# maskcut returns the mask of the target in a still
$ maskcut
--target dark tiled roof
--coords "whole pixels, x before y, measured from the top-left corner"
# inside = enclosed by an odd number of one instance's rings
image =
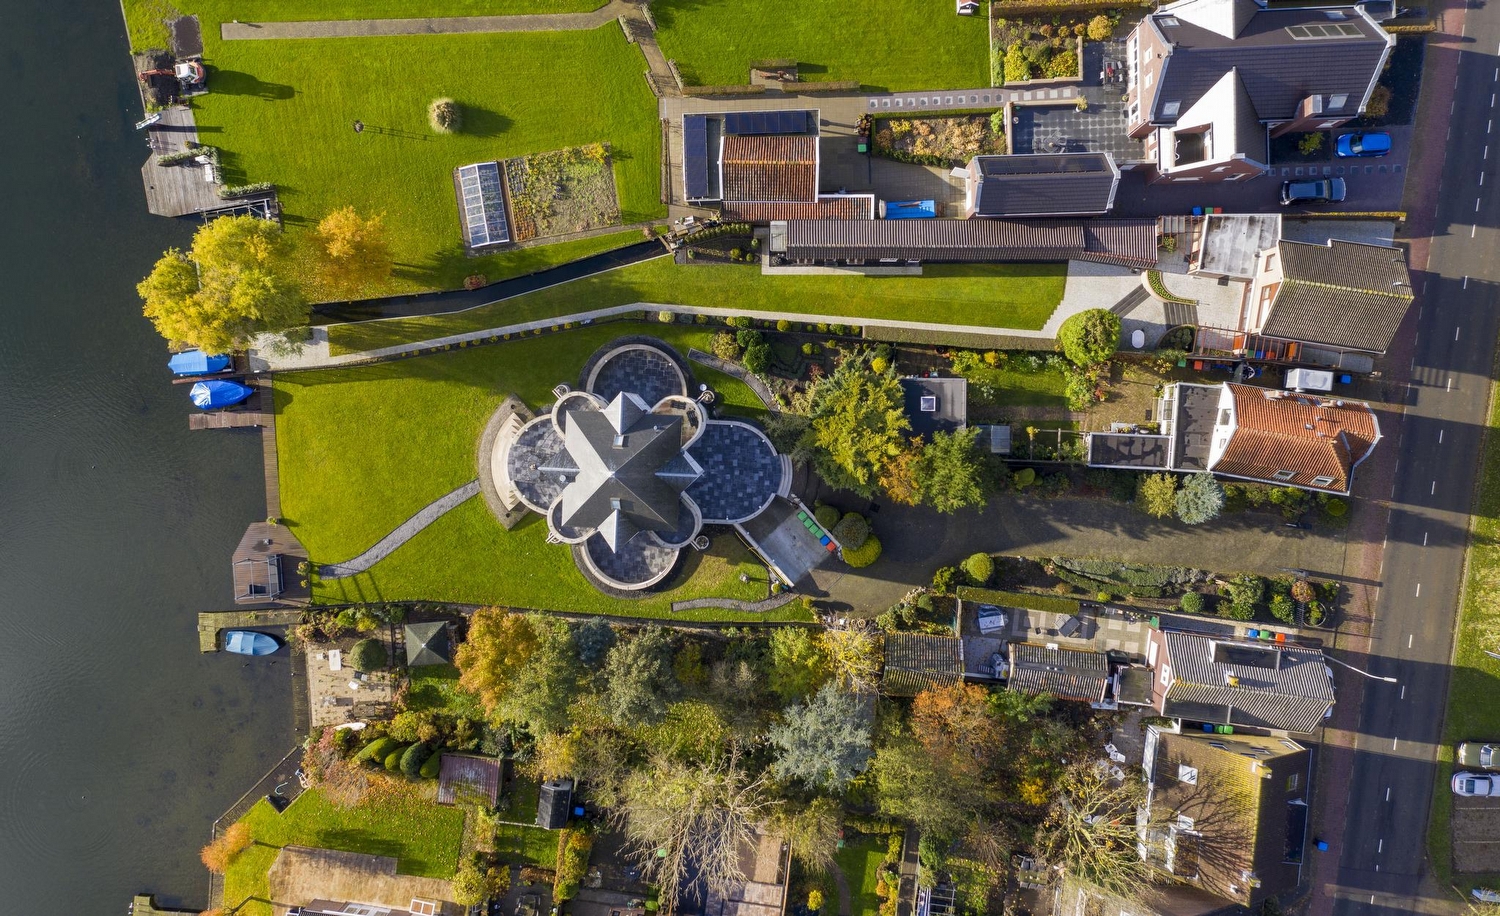
[[[1192,0],[1159,9],[1151,19],[1172,47],[1158,80],[1152,108],[1154,122],[1171,124],[1177,119],[1162,111],[1168,102],[1177,101],[1184,112],[1232,68],[1237,68],[1260,121],[1286,120],[1295,116],[1300,103],[1309,95],[1349,97],[1343,108],[1326,112],[1331,116],[1353,117],[1378,71],[1391,37],[1351,7],[1343,8],[1344,18],[1334,20],[1323,9],[1260,9],[1250,0]],[[1337,25],[1359,30],[1357,37],[1304,40],[1294,39],[1288,27]],[[1193,22],[1221,22],[1220,31]]]
[[[822,196],[815,202],[753,202],[729,201],[724,204],[722,216],[726,219],[754,223],[765,223],[777,220],[866,220],[874,218],[874,196]]]
[[[616,426],[608,411],[572,410],[566,418],[565,439],[569,453],[581,467],[574,481],[563,491],[560,523],[576,529],[602,528],[613,518],[627,524],[620,532],[625,540],[638,529],[670,531],[676,529],[680,510],[679,489],[657,472],[680,453],[682,418],[648,413],[632,415],[625,413],[625,421]],[[630,395],[621,394],[611,404],[611,408],[629,403]]]
[[[1168,631],[1164,635],[1173,678],[1163,702],[1163,715],[1199,721],[1283,730],[1305,734],[1317,728],[1335,699],[1320,650],[1223,641],[1204,636]],[[1230,675],[1238,679],[1238,683],[1228,683]]]
[[[967,425],[967,381],[963,378],[927,378],[913,377],[899,379],[902,388],[905,412],[911,427],[911,433],[930,442],[934,433],[941,431],[952,432]],[[932,398],[932,410],[923,410],[923,398]]]
[[[1325,245],[1283,241],[1279,247],[1284,277],[1261,333],[1265,335],[1384,354],[1414,298],[1404,252],[1398,248],[1331,240]]]
[[[404,632],[405,649],[408,667],[448,664],[449,643],[446,623],[442,621],[406,624]]]
[[[1087,702],[1102,701],[1108,676],[1107,658],[1100,653],[1059,647],[1055,649],[1042,645],[1014,642],[1009,645],[1011,669],[1007,686],[1011,689],[1034,694],[1046,693],[1059,698]]]
[[[1369,406],[1361,402],[1333,400],[1227,383],[1233,399],[1236,427],[1221,456],[1211,469],[1214,473],[1312,487],[1314,477],[1331,477],[1331,482],[1315,487],[1332,492],[1348,492],[1351,469],[1372,451],[1379,436],[1378,422]],[[1294,476],[1281,482],[1275,476],[1278,471],[1293,472]]]
[[[964,669],[962,642],[961,638],[914,633],[892,633],[885,637],[885,665],[883,679],[883,689],[885,693],[898,696],[913,696],[933,686],[946,686],[960,683]]]
[[[975,210],[977,216],[1002,218],[1097,215],[1106,213],[1112,204],[1119,174],[1107,153],[1071,153],[1026,155],[980,156],[971,161],[970,172],[977,172]]]
[[[724,177],[723,197],[728,208],[734,202],[815,202],[817,198],[817,137],[805,135],[785,136],[728,136],[724,138],[722,165]]]
[[[687,490],[687,496],[697,504],[705,521],[712,523],[732,523],[745,520],[759,513],[780,490],[785,474],[784,463],[769,441],[756,429],[740,422],[710,421],[688,452],[703,472]]]
[[[1076,258],[1133,266],[1152,266],[1156,259],[1155,220],[996,220],[912,219],[908,220],[793,220],[787,222],[787,257],[793,260],[878,260],[882,258],[902,258],[936,262],[1061,261]]]

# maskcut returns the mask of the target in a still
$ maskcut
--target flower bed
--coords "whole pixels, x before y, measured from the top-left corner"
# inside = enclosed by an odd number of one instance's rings
[[[512,218],[512,240],[518,242],[620,225],[621,217],[608,146],[597,143],[507,160],[504,164]]]
[[[1186,299],[1170,292],[1167,288],[1160,272],[1155,270],[1148,270],[1147,279],[1150,291],[1154,296],[1162,301],[1190,305],[1196,305],[1196,300]]]
[[[997,86],[1040,79],[1070,79],[1079,77],[1082,40],[1089,34],[1090,22],[1084,14],[1054,16],[1050,21],[1034,18],[1011,19],[997,18],[992,20],[991,39],[992,83]],[[1093,34],[1106,34],[1099,25]]]
[[[873,140],[874,153],[895,160],[934,166],[960,166],[976,155],[1006,153],[1003,110],[988,114],[976,114],[947,117],[915,118],[890,117],[876,119]]]

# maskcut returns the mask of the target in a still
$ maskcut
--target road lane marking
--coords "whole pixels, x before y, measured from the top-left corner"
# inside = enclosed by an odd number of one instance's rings
[[[1461,327],[1456,326],[1455,331],[1455,335],[1454,339],[1456,342],[1459,338]]]
[[[1420,593],[1421,585],[1419,582],[1416,586],[1416,590],[1415,597],[1420,597]]]
[[[1430,492],[1430,495],[1435,495],[1435,487],[1437,481],[1433,480]]]
[[[1424,532],[1423,544],[1424,548],[1428,543],[1428,532]]]
[[[1400,699],[1404,700],[1405,690],[1406,692],[1406,687],[1404,684],[1401,689],[1400,695]],[[1394,743],[1393,746],[1394,748]]]
[[[1412,648],[1414,638],[1414,634],[1409,634],[1408,645],[1408,649]]]
[[[1452,379],[1450,375],[1447,380],[1447,392],[1451,392]]]
[[[1468,275],[1463,275],[1462,288],[1465,289],[1467,288],[1467,282],[1469,278]]]
[[[1397,748],[1399,739],[1393,737],[1393,741],[1392,748],[1394,750]]]
[[[1390,801],[1391,789],[1388,785],[1386,792],[1385,801]]]
[[[1439,441],[1440,445],[1443,442],[1444,432],[1443,430],[1440,430],[1439,435]]]
[[[1377,853],[1383,853],[1383,837],[1378,840]]]

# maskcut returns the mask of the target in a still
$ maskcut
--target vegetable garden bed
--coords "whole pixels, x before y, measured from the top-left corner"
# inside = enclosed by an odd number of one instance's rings
[[[621,225],[621,216],[607,144],[596,143],[506,160],[504,164],[512,216],[512,240],[519,242]]]

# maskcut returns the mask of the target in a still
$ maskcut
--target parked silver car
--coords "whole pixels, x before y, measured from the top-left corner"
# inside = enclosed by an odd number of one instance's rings
[[[1455,795],[1466,797],[1490,797],[1500,795],[1500,779],[1495,776],[1478,774],[1469,772],[1458,772],[1453,775],[1451,786]]]

